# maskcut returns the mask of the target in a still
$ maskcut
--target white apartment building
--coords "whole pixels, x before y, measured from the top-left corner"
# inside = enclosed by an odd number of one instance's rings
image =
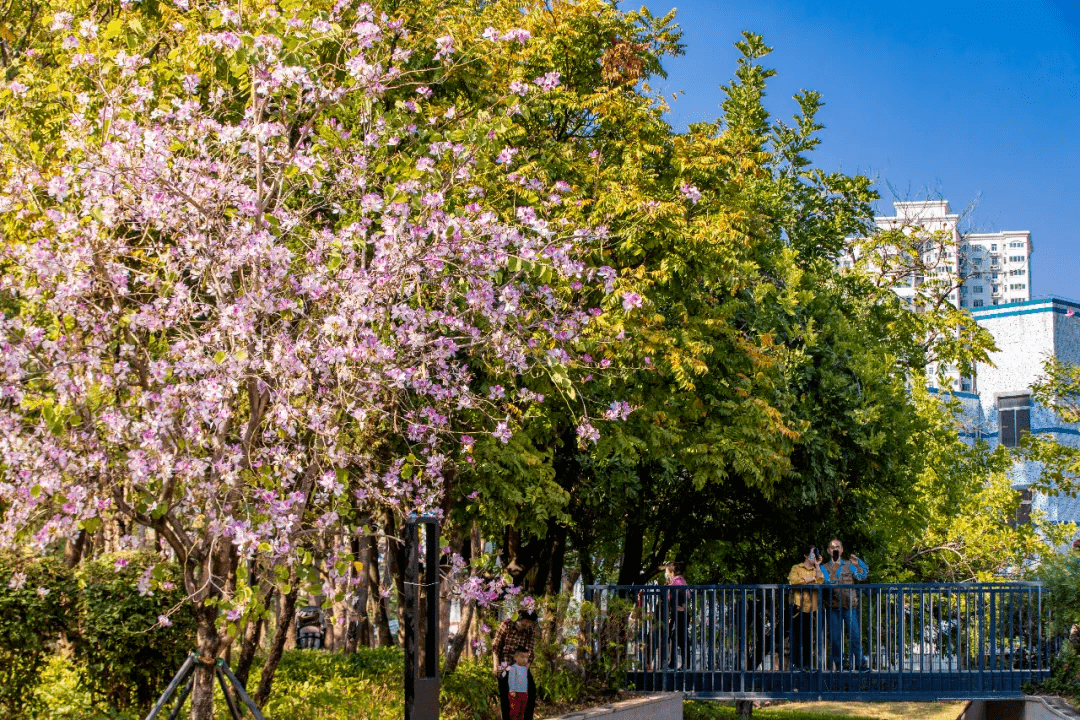
[[[924,233],[927,240],[922,251],[922,264],[924,272],[914,272],[899,281],[894,290],[910,309],[916,307],[915,299],[921,286],[929,282],[940,284],[955,283],[959,271],[961,238],[958,228],[959,215],[951,213],[948,200],[933,201],[895,202],[896,216],[875,216],[875,224],[882,231],[901,230],[907,234]],[[956,288],[949,292],[949,301],[955,306],[959,307],[960,294]]]
[[[959,271],[963,281],[960,291],[960,307],[973,309],[1031,300],[1030,263],[1032,245],[1029,231],[1005,231],[996,233],[969,234],[963,237],[960,249],[960,264]]]
[[[926,243],[922,260],[927,272],[921,275],[914,275],[896,288],[897,294],[911,304],[919,286],[929,281],[937,281],[946,286],[955,285],[949,294],[949,301],[956,307],[971,309],[1031,300],[1030,257],[1033,248],[1029,231],[1013,231],[961,234],[958,229],[959,214],[952,213],[947,199],[893,203],[897,215],[876,217],[874,222],[882,230],[904,230],[909,233],[921,232],[933,240]]]
[[[894,290],[909,309],[918,310],[920,294],[935,295],[946,293],[947,301],[957,308],[973,311],[983,308],[1031,300],[1030,260],[1032,245],[1029,231],[1012,231],[962,234],[957,227],[961,216],[952,212],[947,200],[893,202],[896,215],[875,217],[875,224],[883,231],[900,230],[907,234],[926,238],[921,248],[921,262],[914,263],[910,274],[897,279]],[[975,389],[974,379],[962,377],[958,371],[950,369],[945,372],[946,389],[968,392]],[[927,370],[932,386],[937,382],[938,368],[932,364]],[[850,267],[849,261],[841,261],[840,267]]]

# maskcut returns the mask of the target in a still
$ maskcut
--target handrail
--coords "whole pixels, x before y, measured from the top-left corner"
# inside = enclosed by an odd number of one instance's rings
[[[642,690],[680,690],[698,697],[750,698],[805,698],[808,692],[821,697],[877,699],[949,699],[1020,696],[1026,684],[1039,682],[1049,677],[1050,661],[1061,640],[1052,634],[1045,587],[1035,582],[984,582],[976,583],[873,583],[850,585],[762,585],[630,586],[590,585],[585,596],[599,608],[593,628],[593,653],[616,652],[627,669],[627,684]]]

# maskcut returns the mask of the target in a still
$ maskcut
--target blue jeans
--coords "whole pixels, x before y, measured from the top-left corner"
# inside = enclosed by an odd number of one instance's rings
[[[863,654],[859,621],[859,612],[857,608],[829,608],[828,613],[830,648],[830,663],[834,669],[840,669],[842,659],[849,659],[854,656],[854,665],[844,664],[850,668],[859,669],[863,663]],[[843,651],[844,627],[846,627],[849,643],[849,652],[845,655]]]

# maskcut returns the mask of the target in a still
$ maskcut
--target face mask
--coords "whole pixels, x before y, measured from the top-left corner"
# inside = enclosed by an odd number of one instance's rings
[[[834,562],[839,560],[840,556],[840,550],[834,548],[831,552],[832,557]]]

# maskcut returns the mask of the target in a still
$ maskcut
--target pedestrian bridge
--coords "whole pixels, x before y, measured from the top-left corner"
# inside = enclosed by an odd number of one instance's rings
[[[954,583],[950,584],[863,584],[844,587],[767,585],[688,586],[589,586],[585,596],[599,608],[593,634],[593,651],[626,664],[628,686],[645,691],[682,691],[697,699],[861,700],[865,701],[999,699],[1022,697],[1025,686],[1050,678],[1050,660],[1061,642],[1052,632],[1044,587],[1033,583]],[[811,612],[797,612],[795,602]]]

